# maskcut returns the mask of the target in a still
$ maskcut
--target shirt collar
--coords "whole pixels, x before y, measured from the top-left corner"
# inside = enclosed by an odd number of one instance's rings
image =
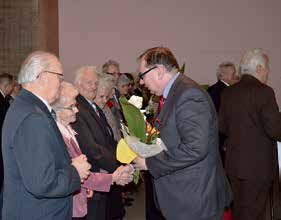
[[[50,112],[52,111],[52,107],[50,105],[45,99],[40,96],[33,93],[33,95],[34,95],[42,101],[47,107]]]
[[[226,85],[226,86],[230,86],[228,83],[220,79],[220,81]]]
[[[0,91],[3,96],[4,98],[5,96],[4,92],[0,89]]]
[[[168,83],[164,89],[163,93],[163,97],[166,99],[173,84],[179,75],[180,73],[179,72],[173,76]]]

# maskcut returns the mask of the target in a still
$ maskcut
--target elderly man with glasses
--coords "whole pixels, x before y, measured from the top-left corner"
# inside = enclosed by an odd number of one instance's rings
[[[59,98],[61,82],[63,78],[62,67],[57,57],[47,52],[37,51],[29,55],[23,63],[18,78],[19,82],[23,88],[17,98],[9,109],[7,113],[3,128],[3,137],[2,141],[3,145],[4,175],[3,213],[2,220],[22,219],[59,220],[71,219],[72,215],[72,193],[80,189],[80,183],[88,177],[90,166],[85,156],[81,156],[78,160],[71,162],[65,144],[54,119],[55,115],[50,105]]]

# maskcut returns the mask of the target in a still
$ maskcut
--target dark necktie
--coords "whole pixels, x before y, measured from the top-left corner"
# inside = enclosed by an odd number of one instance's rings
[[[162,96],[161,95],[159,102],[157,110],[157,114],[159,114],[164,104],[166,99]]]

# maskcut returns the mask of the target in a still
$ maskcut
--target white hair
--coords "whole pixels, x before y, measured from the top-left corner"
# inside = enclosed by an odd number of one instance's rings
[[[221,77],[222,69],[225,68],[229,68],[229,67],[233,68],[236,73],[236,68],[234,64],[235,63],[233,63],[229,61],[225,61],[225,62],[220,63],[217,69],[216,73],[217,79],[220,79]]]
[[[42,51],[37,51],[33,52],[29,55],[27,57],[22,64],[18,77],[18,80],[19,84],[27,83],[32,82],[36,79],[41,72],[45,70],[48,70],[51,64],[51,58],[53,58],[57,59],[58,58],[54,55],[50,53]]]
[[[97,75],[97,78],[99,74],[97,72],[97,68],[94,66],[81,66],[75,73],[74,84],[79,84],[81,81],[81,79],[84,73],[88,71],[90,71]]]
[[[241,62],[240,63],[240,74],[248,74],[253,75],[256,73],[256,69],[258,65],[265,67],[266,61],[265,53],[263,49],[257,48],[256,48],[246,52],[246,53],[242,58]]]

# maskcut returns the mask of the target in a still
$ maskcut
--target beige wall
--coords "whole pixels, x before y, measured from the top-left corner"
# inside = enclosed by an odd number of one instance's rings
[[[179,0],[170,1],[164,0],[105,0],[101,1],[95,0],[59,0],[59,32],[60,56],[68,79],[72,81],[74,70],[81,64],[95,64],[99,69],[105,61],[112,58],[120,62],[122,71],[136,71],[136,57],[144,50],[150,47],[162,45],[171,48],[175,54],[180,64],[186,63],[187,74],[197,81],[202,84],[213,84],[216,80],[215,74],[217,65],[222,61],[229,60],[238,63],[244,51],[254,47],[262,47],[269,53],[271,61],[271,74],[269,84],[274,88],[280,107],[281,104],[281,0],[275,0]]]

